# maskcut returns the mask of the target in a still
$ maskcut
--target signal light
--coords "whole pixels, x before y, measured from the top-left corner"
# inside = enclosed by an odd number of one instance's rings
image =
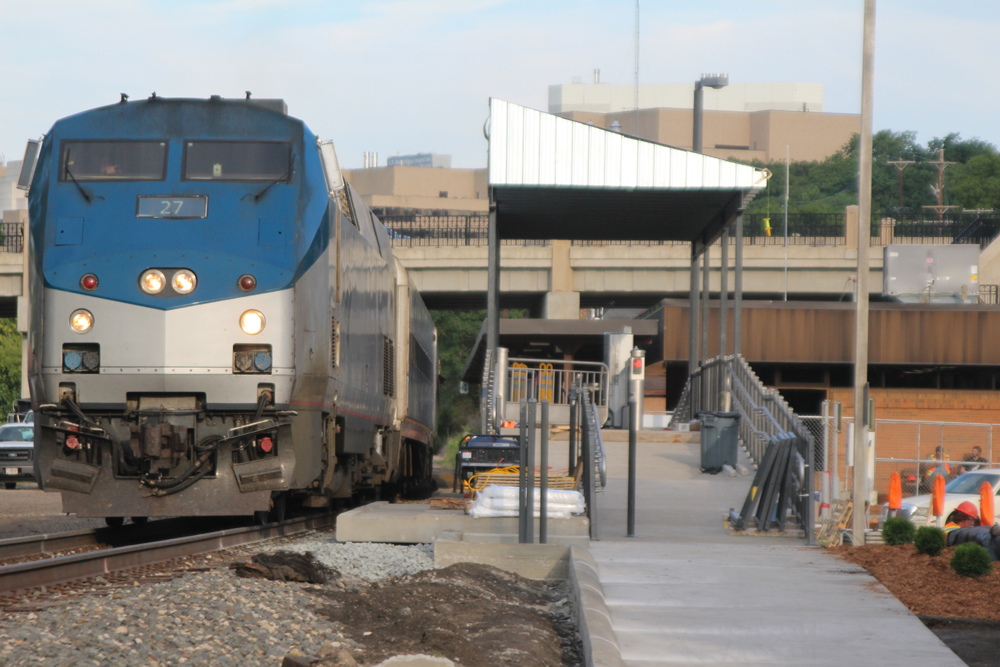
[[[261,332],[265,325],[265,319],[262,313],[256,310],[248,310],[241,315],[239,322],[241,329],[246,333],[250,335],[255,335]]]
[[[80,280],[80,285],[83,290],[88,291],[92,291],[97,288],[99,282],[97,276],[91,273],[87,273]]]
[[[248,292],[252,291],[256,286],[256,279],[251,274],[245,274],[238,279],[238,286],[241,291]]]
[[[70,317],[70,325],[72,330],[77,333],[84,334],[91,330],[94,320],[92,313],[85,309],[80,309],[73,311]]]

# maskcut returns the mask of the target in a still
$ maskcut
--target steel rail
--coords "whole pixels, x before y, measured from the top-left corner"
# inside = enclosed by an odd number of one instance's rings
[[[0,560],[40,554],[61,552],[77,548],[99,544],[98,529],[84,529],[73,531],[11,538],[0,540]]]
[[[336,513],[330,513],[317,516],[291,519],[282,522],[250,527],[237,528],[135,545],[112,548],[0,567],[0,593],[9,593],[81,579],[221,550],[278,537],[283,537],[336,525]],[[60,534],[68,539],[69,533]],[[83,534],[91,531],[75,531]]]

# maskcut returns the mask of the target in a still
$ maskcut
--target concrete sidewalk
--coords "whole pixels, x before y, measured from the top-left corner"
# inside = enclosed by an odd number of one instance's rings
[[[802,538],[734,537],[725,532],[723,517],[730,507],[740,508],[753,478],[700,474],[698,444],[639,444],[636,539],[626,539],[627,443],[605,442],[609,467],[608,489],[598,496],[597,519],[600,540],[590,545],[625,665],[639,667],[697,665],[739,665],[746,667],[789,665],[851,665],[964,667],[964,663],[865,570],[805,544]]]

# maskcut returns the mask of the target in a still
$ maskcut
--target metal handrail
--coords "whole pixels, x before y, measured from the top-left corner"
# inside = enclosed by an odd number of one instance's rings
[[[508,400],[513,403],[532,399],[541,400],[546,397],[551,405],[569,405],[573,385],[577,383],[587,386],[596,385],[594,403],[602,408],[607,406],[610,375],[608,366],[601,362],[562,361],[532,358],[508,358],[507,376]],[[573,368],[555,368],[556,365],[571,366]],[[528,363],[540,365],[536,368],[528,367]],[[543,369],[542,364],[554,367]]]

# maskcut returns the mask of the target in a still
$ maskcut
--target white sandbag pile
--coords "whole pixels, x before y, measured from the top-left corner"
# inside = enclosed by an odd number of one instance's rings
[[[509,487],[490,485],[479,492],[468,513],[474,518],[507,517],[517,517],[519,506],[519,488]],[[583,494],[576,491],[549,489],[547,493],[547,518],[568,519],[574,514],[581,514],[585,512],[585,506]],[[540,490],[536,488],[534,496],[534,517],[540,517]]]

